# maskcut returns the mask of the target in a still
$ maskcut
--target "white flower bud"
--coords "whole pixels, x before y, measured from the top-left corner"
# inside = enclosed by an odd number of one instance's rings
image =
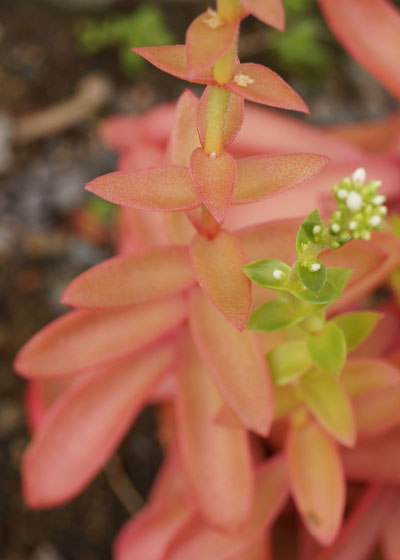
[[[345,189],[339,189],[337,192],[337,197],[341,200],[342,200],[346,199],[348,195],[348,191]]]
[[[364,183],[366,179],[366,173],[365,168],[360,168],[356,169],[352,175],[352,177],[353,181],[356,186],[362,186]]]
[[[363,204],[363,200],[360,194],[355,191],[350,191],[346,200],[346,204],[347,208],[353,212],[360,210]]]
[[[382,218],[378,215],[373,215],[369,220],[369,222],[372,227],[376,227],[380,225],[382,221]]]
[[[333,233],[337,233],[340,232],[340,228],[341,229],[339,224],[335,223],[331,224],[330,228]]]

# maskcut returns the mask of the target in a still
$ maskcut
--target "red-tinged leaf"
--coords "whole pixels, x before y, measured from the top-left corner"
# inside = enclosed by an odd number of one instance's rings
[[[136,253],[137,251],[155,246],[167,245],[171,242],[167,235],[167,231],[165,221],[165,216],[174,215],[180,215],[180,213],[158,213],[140,210],[132,208],[121,207],[118,213],[117,232],[116,230],[117,242],[116,252],[120,255]]]
[[[398,427],[389,432],[367,440],[359,442],[355,448],[351,450],[344,450],[342,454],[344,467],[348,479],[358,481],[374,481],[378,482],[400,484],[400,431]]]
[[[162,167],[137,170],[129,173],[115,172],[96,178],[85,186],[87,190],[108,201],[123,206],[145,210],[160,211],[176,211],[194,208],[201,204],[187,167],[175,166]]]
[[[105,261],[84,272],[74,279],[64,292],[62,300],[64,304],[76,307],[91,308],[116,307],[141,303],[174,295],[186,289],[194,283],[195,279],[190,262],[187,248],[183,246],[163,246],[150,249],[130,255],[118,256]]]
[[[338,451],[334,442],[315,422],[309,420],[301,426],[292,426],[288,436],[286,453],[288,462],[290,484],[297,507],[304,523],[312,535],[325,546],[333,542],[340,528],[342,520],[345,502],[345,481]]]
[[[181,496],[163,503],[153,504],[147,506],[126,523],[117,537],[114,546],[114,553],[113,558],[116,560],[131,560],[135,558],[142,560],[158,560],[163,557],[170,541],[177,533],[190,519],[193,515],[193,510],[184,496]]]
[[[138,54],[159,69],[183,80],[189,81],[202,84],[216,84],[210,72],[203,72],[196,76],[189,75],[187,64],[186,51],[185,45],[170,45],[166,46],[138,47],[131,50]]]
[[[236,160],[227,152],[223,152],[215,157],[205,153],[202,148],[198,148],[192,152],[190,160],[190,172],[194,183],[201,199],[217,222],[222,223],[231,200],[236,180]]]
[[[182,471],[179,454],[175,442],[169,448],[168,453],[161,466],[153,483],[147,503],[156,504],[154,503],[161,504],[172,501],[185,493],[185,481],[181,471]]]
[[[400,525],[400,497],[398,489],[394,497],[396,501],[394,506],[383,528],[383,532],[381,540],[384,560],[400,560],[400,533],[399,529]]]
[[[306,405],[317,421],[329,434],[343,444],[350,447],[354,446],[356,435],[356,427],[352,405],[339,379],[316,368],[312,368],[302,376],[299,382],[300,393],[303,398]]]
[[[176,105],[174,123],[168,146],[168,156],[170,164],[177,165],[188,166],[190,157],[193,150],[199,146],[199,140],[196,125],[196,115],[199,103],[199,99],[189,90],[185,90],[178,100]]]
[[[346,363],[341,373],[341,380],[348,395],[354,397],[389,387],[395,386],[400,383],[400,371],[388,362],[384,360],[376,358],[350,358]]]
[[[250,544],[244,550],[237,554],[230,556],[228,560],[272,560],[272,554],[271,556],[270,546],[267,538],[264,535],[256,540]]]
[[[207,23],[211,17],[209,12],[205,12],[196,18],[187,29],[186,38],[186,52],[188,72],[190,77],[196,77],[211,68],[219,58],[221,58],[231,47],[237,36],[239,25],[239,20],[232,23],[223,22],[214,28]]]
[[[242,526],[250,514],[254,497],[254,476],[247,431],[218,426],[213,423],[214,416],[223,404],[223,400],[210,378],[206,368],[199,356],[188,332],[181,342],[181,364],[182,370],[179,376],[179,390],[177,396],[177,413],[179,441],[185,474],[197,509],[207,524],[225,532],[232,532]]]
[[[85,370],[115,361],[136,351],[179,326],[186,317],[185,301],[180,296],[166,300],[119,310],[87,311],[73,311],[55,320],[36,334],[18,353],[14,365],[17,372],[25,378],[51,379],[79,373]]]
[[[100,124],[97,131],[103,143],[113,150],[118,152],[126,149],[130,147],[134,141],[138,138],[140,129],[140,122],[137,116],[129,116],[123,114],[119,115],[114,115],[103,120]]]
[[[387,0],[376,0],[368,2],[364,0],[337,0],[333,2],[329,0],[319,0],[320,6],[326,19],[334,34],[354,58],[370,72],[395,96],[400,98],[400,78],[398,72],[398,59],[397,55],[400,50],[400,13],[393,4]]]
[[[216,425],[223,426],[226,428],[235,429],[243,429],[243,425],[237,416],[228,405],[224,403],[214,416],[213,421]]]
[[[219,313],[199,288],[192,289],[190,304],[190,325],[197,346],[202,357],[208,366],[214,382],[224,398],[246,427],[264,436],[268,433],[274,412],[272,384],[268,372],[266,363],[254,333],[247,331],[240,333]]]
[[[287,155],[277,155],[257,156],[237,160],[237,179],[235,189],[233,195],[233,204],[245,204],[251,202],[255,202],[269,197],[285,189],[291,188],[299,185],[306,180],[315,175],[328,163],[329,159],[328,157],[311,154],[291,154]]]
[[[370,486],[364,493],[351,513],[337,539],[330,547],[321,550],[313,560],[363,560],[367,558],[372,551],[375,544],[390,514],[392,507],[392,490],[387,490],[377,486]]]
[[[285,15],[282,0],[240,0],[240,3],[247,11],[266,24],[276,28],[280,31],[284,31],[285,27]]]
[[[300,97],[280,76],[270,69],[261,65],[252,63],[238,64],[238,67],[235,76],[226,86],[226,88],[247,100],[266,105],[280,108],[308,113],[309,111],[305,103]],[[247,86],[238,84],[247,82]]]
[[[222,230],[212,239],[208,239],[200,235],[195,236],[190,251],[192,262],[199,283],[204,291],[213,303],[225,317],[232,324],[239,330],[243,330],[247,323],[251,305],[251,285],[249,280],[243,272],[241,268],[245,263],[241,247],[235,236],[228,231]]]
[[[152,404],[169,403],[175,398],[178,388],[177,376],[176,376],[175,372],[172,372],[168,375],[164,376],[156,386],[150,395],[149,400]]]
[[[231,535],[225,535],[203,524],[197,519],[188,524],[173,540],[166,555],[166,560],[231,560],[233,555],[244,553],[250,545],[262,536],[267,526],[273,523],[286,501],[287,497],[287,475],[284,461],[281,456],[275,456],[258,468],[256,476],[256,488],[255,503],[249,520],[244,528]]]
[[[224,123],[223,140],[223,145],[225,149],[229,144],[231,144],[236,137],[242,125],[244,117],[244,101],[242,97],[231,93],[229,99]],[[197,113],[197,128],[201,144],[204,146],[207,122],[208,103],[210,95],[210,89],[208,86],[204,91],[199,103]]]
[[[360,438],[369,438],[383,433],[400,424],[400,383],[396,385],[387,387],[378,391],[356,397],[353,400],[353,405],[358,434]]]
[[[144,404],[147,396],[158,379],[172,367],[176,357],[175,345],[170,340],[144,351],[138,355],[108,369],[86,375],[78,382],[72,386],[48,413],[24,457],[22,470],[25,501],[32,507],[38,508],[53,507],[74,498],[98,472],[115,449]]]

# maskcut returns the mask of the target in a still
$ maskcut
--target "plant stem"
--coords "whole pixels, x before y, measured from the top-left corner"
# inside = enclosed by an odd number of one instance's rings
[[[229,23],[236,21],[239,15],[239,0],[218,0],[218,15],[225,21]]]
[[[219,155],[223,150],[223,137],[225,122],[225,118],[229,100],[230,92],[213,85],[210,89],[210,93],[207,111],[207,119],[204,150],[207,154],[214,152]]]

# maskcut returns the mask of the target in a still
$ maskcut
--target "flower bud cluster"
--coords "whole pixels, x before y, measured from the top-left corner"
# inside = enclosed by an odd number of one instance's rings
[[[338,208],[332,215],[329,221],[329,232],[333,239],[333,245],[338,247],[346,243],[352,239],[358,239],[369,240],[371,236],[371,231],[378,231],[382,229],[383,225],[383,217],[387,212],[387,208],[383,205],[387,197],[377,192],[382,182],[377,180],[366,182],[366,173],[364,168],[359,168],[353,173],[351,177],[346,177],[333,187],[333,193],[338,204]]]

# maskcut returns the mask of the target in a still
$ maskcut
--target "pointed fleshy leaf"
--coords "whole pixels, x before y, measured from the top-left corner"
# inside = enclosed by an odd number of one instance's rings
[[[352,350],[364,341],[368,337],[382,317],[380,313],[372,311],[359,311],[357,312],[349,312],[336,316],[332,321],[338,326],[345,336],[347,349]]]
[[[289,413],[293,411],[300,405],[302,405],[298,392],[293,385],[285,385],[276,387],[275,392],[274,398],[275,402],[275,410],[274,419],[277,420],[281,419]]]
[[[351,450],[344,450],[342,454],[343,462],[347,478],[357,481],[371,481],[382,482],[388,484],[400,484],[400,431],[398,427],[384,434],[358,442],[357,446]]]
[[[207,23],[212,17],[208,11],[198,16],[189,26],[186,33],[186,51],[188,74],[195,77],[211,68],[219,58],[220,58],[229,50],[236,38],[238,32],[239,20],[232,23],[225,22],[221,20],[220,24],[215,26],[215,28]]]
[[[215,415],[213,421],[216,425],[223,426],[226,428],[235,429],[243,429],[243,425],[237,416],[228,405],[224,403]]]
[[[299,260],[297,263],[297,272],[300,280],[305,287],[309,290],[317,294],[322,290],[327,279],[327,270],[325,265],[320,261],[316,260],[314,264],[318,264],[320,268],[317,270],[313,270],[306,266]]]
[[[312,363],[307,348],[304,338],[297,340],[290,340],[282,343],[268,353],[267,357],[269,366],[275,385],[283,385],[292,381],[301,375],[306,369],[310,367]]]
[[[345,364],[346,356],[346,343],[344,335],[339,328],[333,323],[328,322],[324,326],[321,332],[317,334],[309,334],[307,337],[307,344],[310,355],[315,365],[329,374],[338,375]]]
[[[230,556],[226,560],[272,560],[272,556],[270,550],[270,543],[268,537],[266,538],[264,535],[256,540],[250,544],[244,549],[237,554]]]
[[[85,311],[72,311],[55,320],[36,334],[20,351],[16,358],[14,366],[17,372],[25,377],[32,377],[44,379],[51,379],[79,373],[87,369],[112,362],[138,350],[163,335],[177,328],[186,318],[185,302],[180,296],[166,300],[119,310]]]
[[[119,443],[143,405],[151,389],[158,379],[171,368],[176,358],[175,345],[169,340],[109,369],[87,375],[71,387],[49,412],[28,448],[23,461],[23,484],[25,501],[33,508],[52,507],[65,502],[75,497],[99,471]]]
[[[356,397],[360,395],[377,391],[384,388],[394,386],[400,384],[400,371],[388,362],[384,360],[376,358],[351,358],[346,363],[341,374],[341,380],[345,389],[347,394],[352,397]]]
[[[245,273],[252,281],[265,288],[279,291],[283,290],[284,291],[288,289],[287,282],[291,269],[286,263],[276,259],[261,259],[263,260],[256,261],[244,266],[243,269]]]
[[[396,55],[400,50],[400,13],[393,3],[386,0],[375,0],[371,3],[364,0],[336,0],[332,2],[328,0],[319,0],[320,6],[326,19],[334,34],[354,58],[370,72],[396,97],[400,99],[400,78],[398,74],[398,59]]]
[[[356,426],[351,403],[339,380],[330,375],[315,368],[313,368],[301,377],[299,386],[301,395],[307,407],[321,426],[336,439],[344,445],[351,447],[354,445],[356,436]]]
[[[266,105],[280,108],[308,113],[309,111],[306,105],[299,95],[277,74],[267,67],[253,63],[246,63],[244,64],[239,64],[234,78],[226,86],[226,88],[247,100]],[[248,85],[238,85],[245,82]]]
[[[342,520],[345,502],[345,481],[338,451],[335,444],[327,434],[314,422],[310,420],[301,426],[292,426],[287,441],[287,455],[290,484],[295,502],[304,523],[313,536],[324,545],[328,545],[333,542],[340,528]]]
[[[225,535],[195,520],[188,524],[176,537],[172,543],[166,556],[166,560],[230,560],[233,555],[243,553],[252,543],[263,535],[266,527],[273,523],[283,506],[287,498],[287,475],[284,461],[281,456],[276,456],[261,465],[257,470],[256,477],[256,486],[255,503],[249,520],[243,528],[231,535]]]
[[[316,227],[320,228],[320,231],[324,229],[324,223],[320,215],[319,211],[316,209],[308,215],[302,222],[297,233],[296,242],[296,247],[297,253],[301,256],[306,249],[309,242],[315,242],[314,229]]]
[[[96,178],[86,186],[87,190],[108,201],[123,206],[145,210],[162,211],[176,211],[194,208],[200,205],[200,200],[194,186],[187,167],[175,166],[162,167],[137,170],[129,173],[115,172]]]
[[[383,488],[379,486],[370,486],[363,494],[346,521],[336,541],[329,547],[321,550],[314,558],[314,560],[365,560],[372,551],[381,532],[390,515],[393,505],[392,490]]]
[[[383,433],[400,424],[400,383],[377,391],[355,397],[353,401],[354,410],[358,434],[360,438],[366,438],[375,436]]]
[[[400,556],[400,533],[399,529],[400,525],[400,497],[398,489],[394,498],[396,501],[394,506],[390,513],[383,528],[383,532],[381,542],[383,552],[384,560],[399,560]]]
[[[287,189],[295,187],[317,174],[330,162],[328,157],[312,154],[290,154],[280,155],[272,154],[261,156],[255,156],[237,160],[237,179],[232,202],[234,204],[245,204],[265,199]]]
[[[285,14],[282,0],[241,0],[240,3],[245,9],[247,11],[266,24],[276,28],[280,31],[284,31],[285,27]]]
[[[199,146],[199,141],[195,123],[196,115],[199,104],[199,99],[189,90],[185,90],[178,100],[176,105],[174,121],[173,127],[167,148],[169,161],[173,165],[188,166],[190,157],[193,150]]]
[[[175,441],[173,441],[169,447],[165,458],[158,472],[152,485],[148,499],[148,503],[155,504],[162,504],[173,501],[177,498],[185,494],[185,481],[183,476],[179,454]],[[174,422],[175,420],[174,414],[170,414]]]
[[[130,255],[118,256],[105,261],[84,272],[74,279],[64,292],[62,300],[64,304],[76,307],[91,308],[116,307],[141,303],[174,295],[186,289],[195,282],[187,248],[183,246],[164,246],[153,248]]]
[[[199,283],[212,302],[226,318],[230,322],[241,331],[245,327],[249,316],[251,304],[251,288],[250,281],[243,272],[241,268],[245,263],[243,254],[240,244],[234,235],[222,229],[213,239],[208,239],[200,235],[195,236],[190,249],[193,266]]]
[[[301,321],[303,317],[300,315],[296,315],[289,306],[288,302],[280,298],[277,298],[266,303],[254,310],[251,315],[247,324],[247,329],[262,332],[267,332],[284,329],[293,325]]]
[[[244,101],[242,97],[231,93],[229,97],[224,124],[223,139],[223,145],[225,149],[236,137],[242,125],[244,116]],[[210,89],[208,86],[204,91],[199,103],[197,113],[197,128],[201,144],[204,145],[206,132],[208,107],[208,103],[210,95]]]
[[[144,560],[158,560],[164,555],[168,545],[172,539],[184,525],[188,522],[193,515],[193,510],[184,496],[180,496],[173,499],[162,503],[152,504],[147,506],[127,522],[118,535],[114,544],[114,553],[113,558],[116,560],[130,560],[135,557]]]
[[[224,402],[209,376],[206,368],[195,348],[188,332],[181,342],[181,364],[182,370],[179,376],[179,390],[177,396],[177,411],[179,443],[186,477],[198,510],[207,523],[223,531],[230,532],[238,529],[247,520],[252,507],[254,496],[254,484],[253,469],[247,433],[244,428],[240,430],[219,426],[214,423],[214,417]]]
[[[197,346],[202,357],[208,366],[214,382],[224,398],[246,427],[262,435],[267,435],[272,420],[273,412],[273,398],[272,387],[267,368],[262,352],[253,333],[247,332],[240,333],[219,313],[199,288],[192,289],[190,303],[190,326]]]
[[[138,54],[159,69],[183,80],[191,81],[191,82],[203,84],[214,84],[215,82],[210,72],[201,73],[197,76],[190,76],[187,66],[186,51],[185,45],[169,45],[165,46],[139,47],[132,49],[132,51]]]
[[[236,179],[236,160],[227,152],[223,152],[215,157],[205,153],[202,148],[198,148],[192,152],[190,160],[190,172],[194,183],[201,199],[212,215],[220,224],[223,220],[227,210],[231,201]]]

